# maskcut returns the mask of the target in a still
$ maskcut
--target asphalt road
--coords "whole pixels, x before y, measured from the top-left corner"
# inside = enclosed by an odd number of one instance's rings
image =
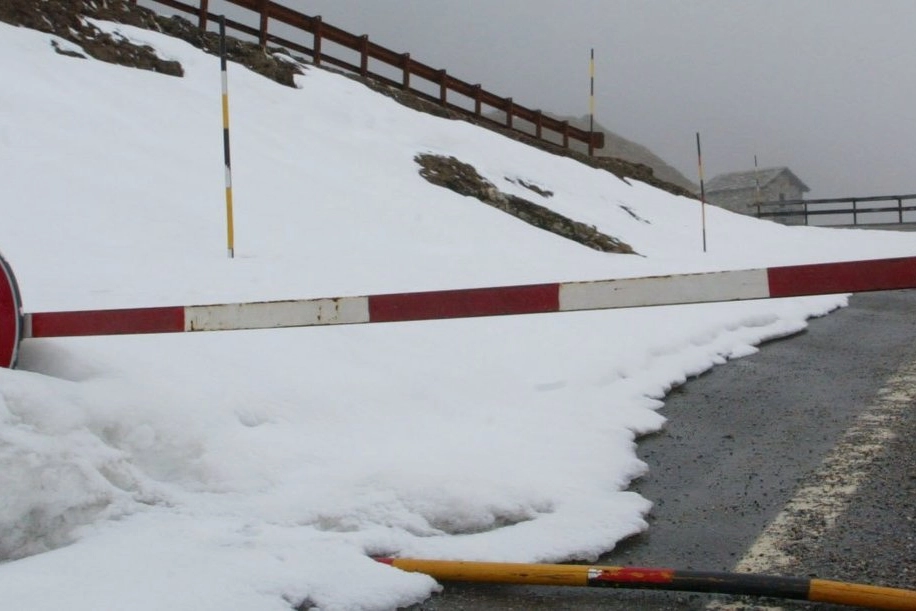
[[[650,466],[650,473],[632,487],[655,503],[647,532],[624,541],[594,564],[661,567],[705,571],[748,571],[916,589],[916,290],[853,295],[849,307],[812,322],[804,333],[764,345],[757,354],[722,365],[674,390],[666,399],[662,413],[670,420],[665,430],[639,440],[639,454]],[[411,608],[415,611],[575,609],[579,610],[664,609],[846,609],[850,607],[794,601],[663,591],[448,583],[441,594]]]

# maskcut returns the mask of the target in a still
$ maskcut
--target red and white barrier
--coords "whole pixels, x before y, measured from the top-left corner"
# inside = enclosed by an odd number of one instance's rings
[[[916,257],[805,265],[705,273],[584,282],[560,283],[348,297],[223,304],[25,314],[22,337],[30,338],[72,336],[254,329],[404,321],[524,314],[742,300],[911,288],[916,288]]]

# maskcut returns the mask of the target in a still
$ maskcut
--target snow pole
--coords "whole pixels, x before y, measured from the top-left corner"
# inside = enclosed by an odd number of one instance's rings
[[[14,368],[16,363],[23,325],[23,317],[21,299],[17,283],[11,267],[0,253],[0,367],[7,368]]]
[[[758,207],[758,213],[759,211],[759,206],[761,202],[761,193],[759,177],[758,160],[756,153],[754,157],[755,189],[755,203]]]
[[[234,232],[230,151],[228,91],[227,60],[225,16],[221,15],[219,19],[219,46],[221,73],[221,91],[224,159],[225,171],[225,194],[227,225],[227,248],[229,258],[234,258]]]
[[[593,136],[594,132],[594,116],[595,110],[594,87],[595,64],[594,55],[594,48],[591,48],[590,55],[590,66],[589,70],[590,76],[589,116],[589,139],[588,152],[589,156],[594,156],[594,140]]]
[[[706,202],[701,147],[700,134],[698,131],[696,135],[698,167],[701,195],[701,215],[702,237],[703,252],[707,252],[706,239],[706,221],[705,206]]]
[[[808,578],[741,573],[686,571],[663,568],[576,565],[566,564],[535,564],[455,561],[390,558],[375,558],[380,562],[408,572],[423,573],[442,581],[478,582],[508,584],[643,589],[770,597],[901,611],[916,611],[916,591],[885,587]]]

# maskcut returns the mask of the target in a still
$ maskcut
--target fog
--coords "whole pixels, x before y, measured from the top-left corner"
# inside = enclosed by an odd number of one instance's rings
[[[372,41],[472,82],[526,106],[567,115],[583,116],[589,110],[589,52],[595,51],[596,120],[618,134],[645,145],[691,179],[697,182],[696,132],[702,135],[705,178],[724,172],[753,169],[755,154],[761,167],[788,165],[811,189],[808,198],[916,193],[912,148],[916,138],[916,77],[914,73],[916,4],[910,0],[693,0],[689,2],[653,0],[499,0],[280,0],[285,4],[357,34],[368,34]],[[222,10],[251,18],[253,14],[210,0],[211,12]]]

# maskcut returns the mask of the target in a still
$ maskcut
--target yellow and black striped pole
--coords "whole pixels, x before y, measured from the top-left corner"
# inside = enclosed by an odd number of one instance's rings
[[[595,71],[594,48],[591,48],[590,55],[590,66],[589,70],[590,74],[590,86],[589,109],[589,139],[588,152],[589,156],[594,156],[594,114],[595,110],[594,91],[594,77]]]
[[[706,237],[706,222],[705,207],[706,203],[705,192],[703,167],[700,137],[700,133],[697,131],[696,136],[698,163],[699,176],[701,196],[701,215],[702,237],[703,252],[707,252]]]
[[[219,31],[220,41],[219,45],[221,72],[222,106],[223,134],[224,161],[225,167],[225,191],[227,226],[227,245],[229,258],[234,258],[234,233],[230,151],[229,122],[228,87],[226,48],[225,16],[220,16],[219,23]]]
[[[916,611],[916,591],[901,589],[807,578],[738,573],[687,571],[664,568],[474,562],[389,558],[377,558],[378,561],[408,572],[420,572],[442,581],[479,582],[513,584],[622,588],[729,594],[734,595],[760,596],[900,611]]]

